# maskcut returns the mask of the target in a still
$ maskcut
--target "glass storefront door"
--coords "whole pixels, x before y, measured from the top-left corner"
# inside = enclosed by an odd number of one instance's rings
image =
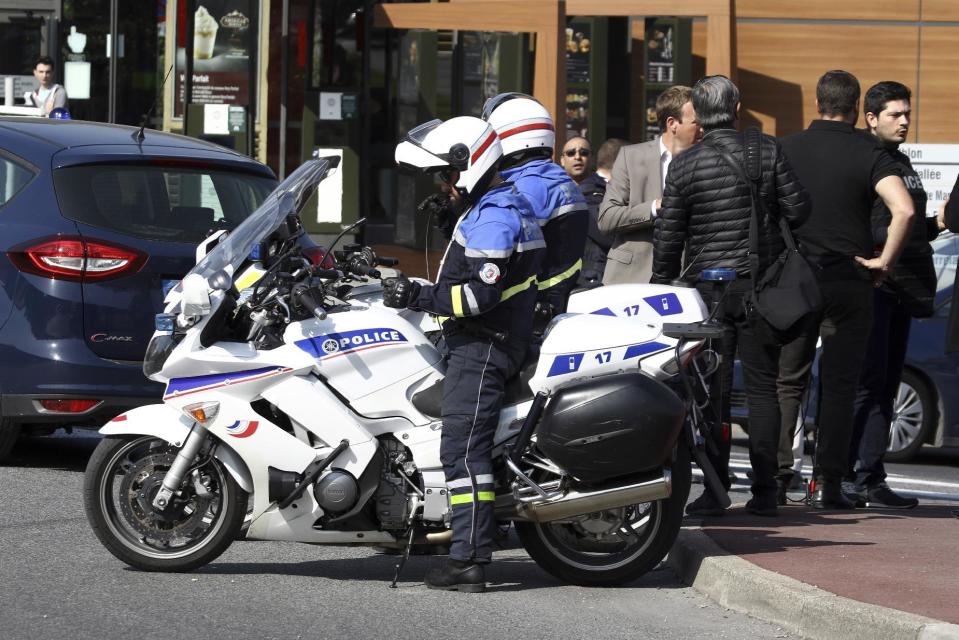
[[[70,63],[80,63],[76,68],[79,77],[76,83],[66,82],[72,116],[76,119],[110,121],[112,96],[114,106],[114,122],[137,126],[157,96],[158,85],[164,75],[158,64],[162,58],[166,0],[143,0],[136,2],[122,2],[118,0],[74,0],[64,2],[60,31],[60,56],[65,72]],[[117,11],[117,54],[116,79],[111,93],[110,53],[111,49],[111,12]],[[147,126],[159,127],[162,105],[158,104],[157,112]],[[75,87],[74,95],[70,95],[70,87]],[[87,76],[89,89],[85,90]]]
[[[39,56],[47,55],[56,58],[50,46],[56,22],[53,12],[29,10],[20,10],[0,9],[0,52],[16,52],[16,55],[0,54],[0,77],[14,77],[14,88],[13,93],[16,104],[23,104],[23,94],[36,89],[36,82],[32,74],[34,63]],[[3,101],[5,88],[4,83],[0,83],[0,105]]]

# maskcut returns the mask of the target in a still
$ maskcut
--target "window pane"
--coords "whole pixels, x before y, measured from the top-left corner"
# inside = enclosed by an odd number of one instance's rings
[[[14,197],[30,180],[34,176],[33,172],[7,158],[0,157],[0,206],[4,205]]]
[[[243,173],[232,173],[225,171],[207,171],[157,166],[116,166],[98,165],[70,167],[58,170],[54,174],[55,187],[64,215],[68,218],[97,227],[110,229],[137,237],[156,240],[196,243],[203,239],[214,229],[233,229],[259,205],[276,184],[272,180]]]

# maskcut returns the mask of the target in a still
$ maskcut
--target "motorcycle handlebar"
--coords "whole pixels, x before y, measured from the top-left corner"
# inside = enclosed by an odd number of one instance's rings
[[[381,275],[379,271],[374,267],[369,266],[363,262],[358,260],[354,260],[349,263],[348,268],[350,272],[358,276],[371,277],[376,279],[380,279]]]
[[[322,320],[326,318],[326,312],[321,303],[317,302],[313,296],[310,289],[302,289],[297,295],[297,303],[318,319]]]
[[[335,269],[329,269],[314,267],[312,271],[313,275],[318,277],[330,279],[330,278],[335,279],[339,278],[343,275],[339,270]]]
[[[377,264],[380,266],[392,267],[399,264],[399,259],[386,257],[377,256]]]

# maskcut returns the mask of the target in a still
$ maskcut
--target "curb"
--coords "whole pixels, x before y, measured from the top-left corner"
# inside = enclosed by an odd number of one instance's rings
[[[845,640],[863,633],[873,640],[959,640],[959,626],[897,610],[852,600],[759,567],[723,549],[698,528],[683,528],[666,560],[680,579],[720,605],[777,625],[792,633],[811,640]]]

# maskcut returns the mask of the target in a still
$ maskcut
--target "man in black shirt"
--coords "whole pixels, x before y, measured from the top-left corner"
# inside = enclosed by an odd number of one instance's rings
[[[799,179],[812,196],[812,215],[797,233],[812,263],[818,266],[819,283],[824,302],[820,320],[822,347],[819,371],[822,390],[818,415],[818,431],[814,473],[816,487],[812,502],[813,507],[851,509],[855,505],[841,493],[841,481],[848,468],[855,395],[872,321],[872,284],[879,285],[900,254],[909,232],[914,208],[896,164],[874,139],[853,127],[858,119],[860,91],[858,80],[846,71],[829,71],[817,83],[817,108],[822,119],[813,122],[807,130],[784,139],[782,146]],[[879,256],[874,257],[871,218],[874,196],[878,195],[891,213],[887,240]],[[811,338],[800,361],[811,364],[816,346]]]
[[[887,154],[898,166],[914,206],[915,216],[907,242],[897,263],[881,287],[873,291],[873,322],[856,398],[851,446],[850,469],[857,506],[908,509],[918,505],[917,499],[899,496],[887,486],[883,458],[889,442],[890,424],[893,420],[893,404],[900,384],[912,317],[929,317],[933,313],[937,279],[932,259],[932,249],[928,242],[939,234],[934,220],[925,218],[927,194],[907,155],[897,149],[907,138],[911,119],[911,91],[899,82],[885,81],[872,86],[864,96],[864,112],[868,131],[881,145]],[[884,202],[876,197],[872,213],[873,238],[877,251],[884,245],[891,216]]]

